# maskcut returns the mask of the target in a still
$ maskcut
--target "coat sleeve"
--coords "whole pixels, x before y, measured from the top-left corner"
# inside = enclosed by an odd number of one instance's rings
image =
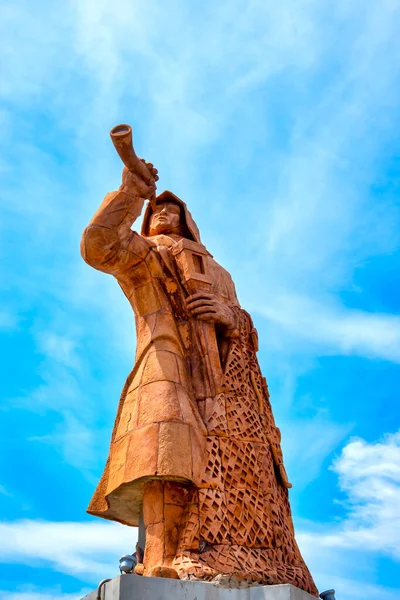
[[[128,269],[136,265],[144,259],[150,249],[150,245],[147,239],[132,231],[131,226],[141,213],[144,202],[143,198],[131,196],[120,190],[108,194],[88,226],[84,231],[81,242],[81,253],[84,260],[91,266],[97,269],[117,276],[124,273]]]

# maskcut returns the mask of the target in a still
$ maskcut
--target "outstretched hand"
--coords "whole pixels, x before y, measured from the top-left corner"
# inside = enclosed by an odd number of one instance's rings
[[[191,295],[186,299],[186,305],[191,315],[201,320],[208,322],[222,325],[228,329],[234,329],[234,315],[232,309],[220,300],[215,294],[206,292],[198,292]]]

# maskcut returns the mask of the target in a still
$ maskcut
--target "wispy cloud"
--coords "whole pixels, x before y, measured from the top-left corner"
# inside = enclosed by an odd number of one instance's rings
[[[325,542],[329,545],[333,545],[337,543],[343,547],[354,547],[366,550],[380,551],[400,561],[400,549],[398,544],[400,537],[400,505],[398,501],[400,490],[400,431],[394,434],[388,435],[377,443],[368,443],[361,439],[354,439],[344,448],[342,454],[333,464],[332,468],[339,476],[339,484],[342,490],[347,494],[349,515],[342,525],[342,530],[338,537],[334,535]]]
[[[58,522],[23,520],[12,522],[0,522],[0,531],[2,542],[0,550],[0,558],[3,563],[9,562],[37,566],[44,565],[57,571],[68,574],[95,584],[103,578],[112,577],[118,574],[118,560],[124,554],[132,552],[135,547],[137,539],[137,529],[118,524],[103,521],[93,522]]]
[[[76,341],[51,331],[40,331],[38,334],[38,349],[52,361],[54,361],[69,367],[77,368],[79,365],[79,361],[76,350]]]
[[[86,397],[81,383],[84,371],[75,351],[77,340],[58,333],[44,330],[38,327],[34,334],[37,345],[37,351],[42,358],[37,367],[37,371],[42,383],[25,395],[11,400],[13,405],[35,413],[59,416],[47,434],[29,436],[29,441],[49,444],[62,453],[64,459],[70,464],[78,468],[90,478],[90,470],[96,463],[94,454],[96,445],[94,440],[95,435],[90,423],[94,421],[94,399],[90,396]]]
[[[262,306],[258,305],[258,312],[270,320],[284,332],[286,341],[291,340],[291,346],[297,347],[306,342],[306,351],[315,354],[356,355],[373,359],[377,358],[400,363],[400,317],[396,315],[383,314],[346,309],[331,297],[325,298],[324,302],[316,300],[309,296],[301,296],[295,292],[279,292],[270,297]]]
[[[367,572],[371,570],[371,565],[367,566],[371,556],[386,556],[396,562],[400,562],[400,554],[398,544],[400,537],[400,508],[398,500],[400,489],[400,431],[386,436],[376,443],[369,443],[362,439],[354,438],[344,447],[342,452],[331,467],[339,475],[339,487],[345,498],[341,502],[346,511],[346,515],[339,523],[313,524],[307,532],[306,525],[302,526],[297,536],[301,548],[318,580],[329,586],[338,577],[336,585],[341,587],[338,597],[363,597],[370,598],[381,597],[394,598],[399,594],[399,590],[381,590],[382,596],[377,596],[379,589],[369,585]]]

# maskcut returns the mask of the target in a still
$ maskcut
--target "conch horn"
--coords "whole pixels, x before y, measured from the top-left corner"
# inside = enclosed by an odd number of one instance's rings
[[[154,178],[147,167],[137,156],[133,147],[132,136],[132,129],[130,125],[126,124],[119,124],[110,131],[110,137],[117,152],[125,166],[133,173],[145,181],[145,183],[150,184],[154,182]],[[149,199],[153,209],[155,205],[155,194]]]

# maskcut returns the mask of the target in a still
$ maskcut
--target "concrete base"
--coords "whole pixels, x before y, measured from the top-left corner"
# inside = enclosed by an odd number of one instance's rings
[[[95,590],[81,600],[139,600],[267,600],[315,600],[315,597],[289,584],[278,585],[258,586],[242,589],[228,589],[204,582],[175,580],[169,579],[143,577],[129,574],[116,577],[105,584],[102,588],[100,596]]]

